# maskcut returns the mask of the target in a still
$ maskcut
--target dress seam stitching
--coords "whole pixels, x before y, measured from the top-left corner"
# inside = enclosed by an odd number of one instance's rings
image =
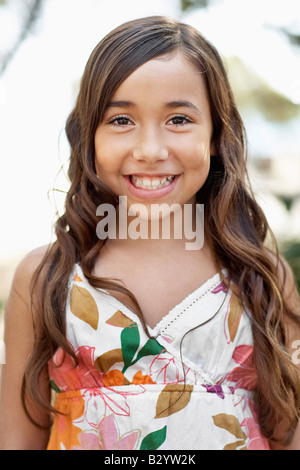
[[[190,302],[191,303],[179,311],[175,317],[168,322],[166,326],[163,327],[159,333],[159,335],[163,334],[173,323],[177,321],[179,317],[189,309],[202,298],[207,294],[211,292],[220,282],[219,280],[218,280],[204,292],[203,292],[196,298]]]

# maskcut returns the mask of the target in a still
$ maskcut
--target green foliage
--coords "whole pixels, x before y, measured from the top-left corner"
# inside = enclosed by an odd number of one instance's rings
[[[287,211],[290,211],[293,205],[295,197],[293,195],[289,195],[285,194],[286,195],[277,195],[277,197],[284,205]]]
[[[290,240],[292,241],[287,241],[282,243],[280,247],[280,251],[281,253],[288,262],[292,269],[294,274],[299,294],[300,292],[300,240]]]
[[[0,318],[1,316],[4,312],[6,302],[6,298],[4,298],[0,297]]]
[[[227,57],[225,61],[227,68],[228,76],[236,98],[238,107],[245,110],[249,109],[253,109],[257,110],[263,114],[267,120],[275,122],[285,122],[297,117],[300,113],[300,106],[291,102],[290,100],[275,90],[262,78],[253,70],[246,65],[239,57]]]
[[[182,11],[184,12],[191,9],[197,8],[201,8],[209,6],[210,0],[180,0],[180,6]]]

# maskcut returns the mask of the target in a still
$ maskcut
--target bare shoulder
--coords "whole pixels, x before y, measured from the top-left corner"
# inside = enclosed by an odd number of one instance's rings
[[[50,249],[52,245],[44,245],[33,250],[26,254],[20,261],[16,269],[15,276],[29,276],[31,277],[38,267]]]
[[[287,311],[284,317],[284,325],[286,337],[285,342],[287,350],[291,357],[292,361],[295,365],[299,366],[300,362],[299,358],[300,332],[300,299],[293,271],[286,259],[282,256],[277,257],[274,253],[269,254],[277,269],[278,285],[282,296],[286,306],[292,314],[291,316]],[[270,441],[271,450],[300,450],[300,423],[299,421],[292,442],[287,446],[283,446],[275,442]],[[279,424],[279,430],[281,427]]]
[[[25,321],[25,318],[32,319],[32,308],[33,292],[32,290],[34,275],[37,269],[47,253],[50,247],[48,244],[47,246],[43,246],[33,250],[24,256],[17,266],[15,271],[10,290],[6,304],[5,315],[6,324],[10,323],[11,320],[17,323]],[[35,291],[35,299],[40,298],[38,284]]]
[[[298,341],[300,337],[300,298],[295,279],[294,273],[286,259],[282,255],[277,258],[275,254],[270,254],[272,260],[277,268],[278,284],[282,297],[288,310],[284,316],[284,324],[286,332],[286,344],[290,353],[294,352],[293,346],[295,341]],[[292,315],[289,314],[290,311]]]
[[[37,269],[48,252],[51,246],[52,245],[46,245],[37,248],[33,250],[28,253],[21,259],[16,268],[13,279],[10,294],[11,297],[14,293],[25,294],[30,288],[33,277]]]

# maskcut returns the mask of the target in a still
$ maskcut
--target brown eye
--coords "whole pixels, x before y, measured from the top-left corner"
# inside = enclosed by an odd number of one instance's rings
[[[173,125],[180,126],[193,122],[186,116],[184,115],[177,115],[173,117],[172,117],[169,122],[171,122]]]
[[[129,124],[129,120],[126,118],[119,118],[114,121],[114,122],[118,124],[119,125],[125,125]]]
[[[130,124],[131,124],[131,120],[126,116],[117,116],[108,122],[110,123],[108,124],[112,124],[118,126],[126,126]]]

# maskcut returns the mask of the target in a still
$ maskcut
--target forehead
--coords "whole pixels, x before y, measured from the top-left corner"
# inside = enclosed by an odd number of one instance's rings
[[[137,69],[127,78],[122,83],[116,91],[113,97],[115,99],[129,99],[134,101],[138,97],[140,92],[148,96],[154,97],[158,100],[166,94],[171,99],[189,99],[197,97],[200,99],[207,99],[206,87],[202,72],[181,53],[177,52],[175,54],[162,56],[152,59],[142,65]]]

